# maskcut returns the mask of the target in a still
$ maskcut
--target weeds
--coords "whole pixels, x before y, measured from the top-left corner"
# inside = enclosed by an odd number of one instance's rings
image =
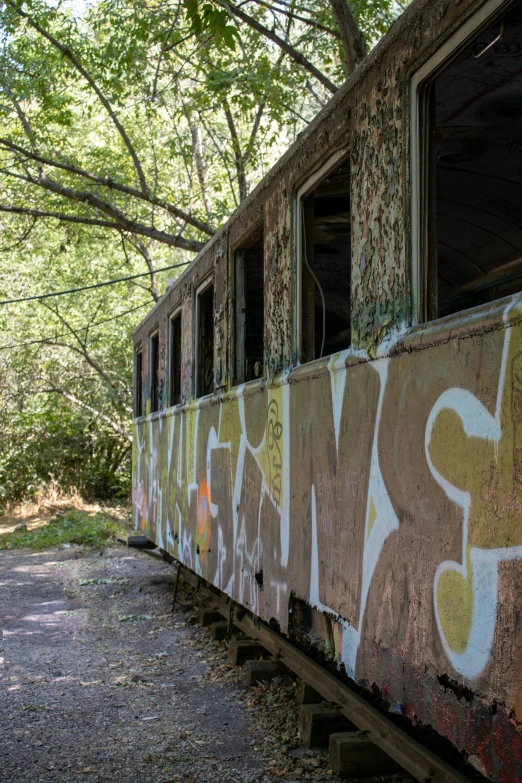
[[[45,549],[65,544],[74,544],[88,546],[102,546],[106,544],[107,540],[122,530],[122,525],[100,513],[91,514],[81,511],[71,511],[65,515],[57,517],[44,526],[28,530],[24,529],[6,534],[0,537],[0,550],[20,548],[39,549]]]

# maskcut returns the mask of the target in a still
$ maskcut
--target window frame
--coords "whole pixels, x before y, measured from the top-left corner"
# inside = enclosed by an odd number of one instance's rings
[[[141,342],[134,347],[134,418],[136,419],[143,418],[144,413],[143,381],[143,346]]]
[[[182,380],[183,332],[182,309],[181,303],[168,314],[168,403],[168,407],[174,407],[184,403],[180,402],[173,402],[173,343],[173,324],[175,320],[179,318],[180,324],[180,365],[179,369],[180,375],[180,398],[183,393],[181,378]]]
[[[239,379],[238,369],[239,365],[238,338],[238,301],[237,297],[238,285],[238,275],[237,262],[241,253],[243,256],[243,273],[244,271],[244,253],[248,251],[259,239],[263,239],[263,261],[262,265],[263,281],[263,298],[265,295],[266,272],[265,233],[265,224],[263,219],[237,243],[232,250],[232,263],[233,285],[234,296],[233,299],[233,379],[231,386],[235,388],[246,383],[259,382],[264,376],[264,374],[249,381]],[[246,314],[243,320],[243,365],[245,357],[245,344]],[[265,330],[263,326],[263,353],[265,348]]]
[[[148,339],[149,356],[148,367],[149,373],[148,371],[150,394],[150,409],[151,414],[159,412],[161,409],[161,403],[159,395],[159,377],[160,365],[159,361],[160,357],[159,331],[159,327],[155,327],[153,331],[150,332]],[[157,383],[155,392],[154,393],[153,374],[153,364],[152,360],[153,352],[152,347],[154,339],[157,339]],[[154,408],[155,395],[157,404]]]
[[[200,332],[200,296],[206,292],[211,285],[214,289],[213,300],[215,300],[215,285],[214,274],[210,274],[194,289],[194,306],[193,308],[195,320],[194,338],[194,357],[193,390],[194,396],[197,400],[214,392],[205,395],[199,393],[199,354]],[[214,363],[213,371],[214,381],[214,391],[215,389],[215,360]],[[213,340],[214,354],[215,352],[214,338]]]
[[[297,190],[294,199],[294,220],[295,254],[294,266],[295,284],[294,329],[294,361],[297,366],[311,362],[302,360],[303,348],[302,326],[303,322],[302,291],[302,262],[303,244],[302,233],[303,227],[301,206],[304,198],[321,183],[330,173],[334,169],[348,157],[350,152],[349,148],[344,147],[331,154],[321,167],[308,177]],[[350,249],[350,265],[352,262],[352,238]]]
[[[486,4],[461,25],[413,75],[410,81],[410,156],[410,191],[411,279],[411,326],[430,323],[438,319],[428,319],[428,248],[427,233],[428,211],[428,153],[427,101],[428,89],[440,70],[447,66],[462,50],[468,42],[494,21],[504,11],[513,6],[514,2],[503,0],[489,0]]]

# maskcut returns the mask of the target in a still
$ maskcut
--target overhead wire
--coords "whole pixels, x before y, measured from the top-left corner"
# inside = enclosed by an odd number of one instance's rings
[[[146,301],[137,306],[109,318],[103,319],[99,321],[82,326],[71,328],[67,331],[39,339],[5,345],[0,345],[0,351],[40,344],[50,344],[55,340],[75,332],[85,331],[89,329],[118,319],[134,312],[146,306],[150,305],[150,302]]]
[[[0,300],[0,305],[5,305],[30,301],[40,300],[60,296],[67,295],[87,290],[95,289],[143,277],[149,276],[152,272],[148,271],[143,273],[136,274],[84,286],[77,287],[61,291],[54,292],[10,299]],[[160,268],[161,269],[154,270],[154,274],[185,266],[192,262],[188,261]]]

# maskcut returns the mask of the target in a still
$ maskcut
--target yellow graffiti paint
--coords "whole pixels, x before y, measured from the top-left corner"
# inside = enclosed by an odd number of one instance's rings
[[[210,548],[210,543],[212,528],[211,505],[211,499],[210,488],[206,481],[202,481],[198,488],[198,501],[196,542],[197,552],[203,573],[206,573],[207,556]]]
[[[285,425],[283,421],[283,387],[276,387],[270,390],[267,412],[265,435],[262,446],[256,456],[259,465],[263,473],[265,482],[270,492],[272,498],[278,507],[283,508],[285,500],[284,495],[283,469],[284,461],[284,442],[283,433]]]
[[[440,623],[448,644],[455,653],[461,654],[466,649],[470,632],[473,608],[473,580],[474,576],[468,547],[466,556],[467,568],[467,578],[458,570],[447,570],[440,575],[436,599]]]
[[[236,476],[237,465],[239,454],[239,449],[242,431],[239,410],[239,403],[237,399],[228,400],[222,405],[219,432],[219,439],[220,443],[230,443],[230,448],[232,475]]]
[[[375,522],[377,516],[377,512],[375,506],[373,496],[370,498],[370,502],[368,516],[366,532],[366,538],[369,538],[372,529]]]
[[[512,329],[500,414],[501,438],[498,443],[491,440],[467,436],[460,417],[455,410],[443,410],[438,416],[433,429],[429,448],[433,464],[440,474],[452,485],[470,495],[469,545],[489,549],[522,545],[522,339],[520,333]],[[491,399],[488,404],[492,410],[496,401]]]

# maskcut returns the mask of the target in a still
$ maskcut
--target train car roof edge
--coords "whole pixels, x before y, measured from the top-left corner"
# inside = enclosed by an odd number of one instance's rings
[[[208,241],[175,281],[160,298],[133,331],[133,338],[154,315],[172,289],[181,283],[197,263],[227,232],[232,224],[256,200],[259,195],[277,176],[287,163],[307,141],[327,115],[332,112],[339,101],[346,97],[375,65],[376,61],[385,56],[387,51],[414,21],[416,15],[421,13],[426,6],[433,6],[435,0],[414,0],[394,23],[378,42],[374,48],[311,121],[286,151],[259,182],[243,202],[239,205],[226,222]],[[465,21],[468,14],[462,13],[462,25]],[[446,0],[436,0],[442,7]],[[426,59],[431,54],[426,52]],[[478,9],[474,8],[472,13]]]

